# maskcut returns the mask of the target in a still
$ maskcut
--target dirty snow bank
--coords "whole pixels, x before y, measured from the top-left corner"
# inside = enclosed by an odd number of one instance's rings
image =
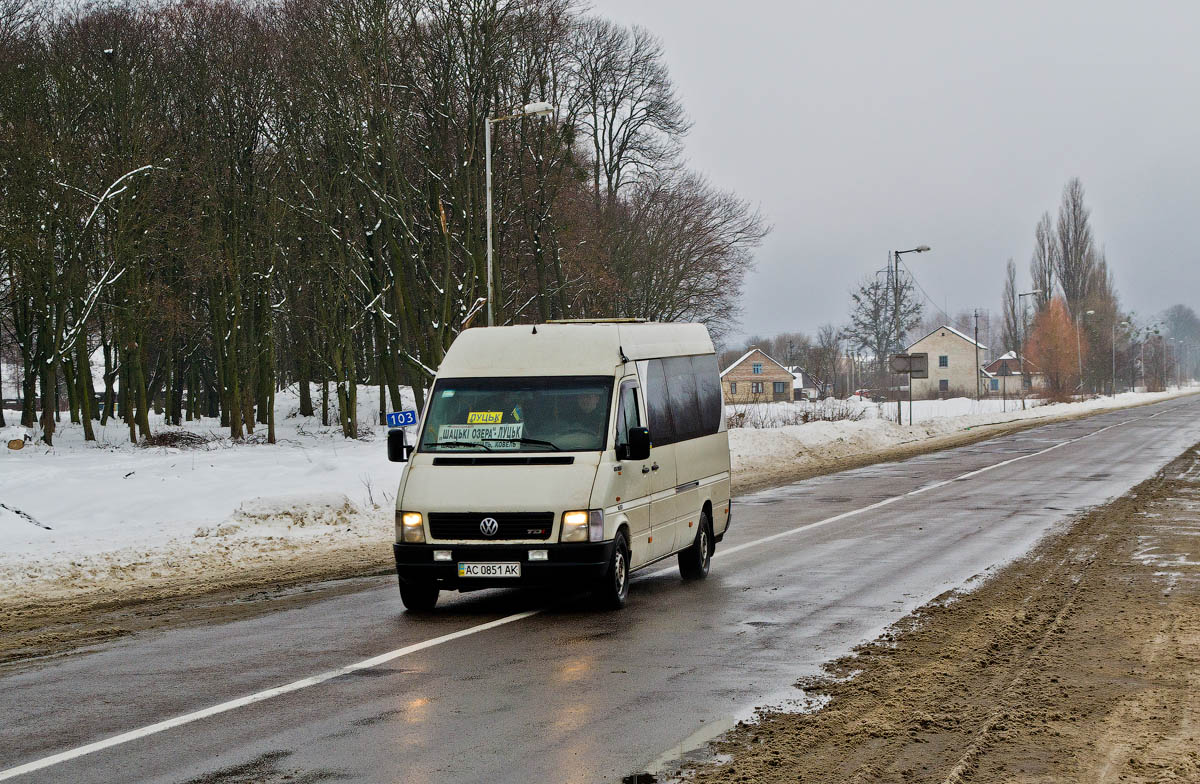
[[[1067,416],[1164,400],[1193,391],[1186,388],[1157,393],[1129,393],[1064,404],[1051,404],[1013,410],[1013,401],[958,399],[914,402],[915,425],[898,425],[892,418],[895,414],[894,403],[877,404],[855,399],[863,409],[862,418],[856,421],[823,421],[763,429],[739,428],[729,430],[734,478],[767,469],[778,471],[789,467],[797,471],[818,467],[833,460],[877,452],[987,425]],[[787,421],[789,407],[819,405],[802,403],[760,404],[769,410],[756,418]],[[907,402],[902,406],[906,422],[909,414]]]

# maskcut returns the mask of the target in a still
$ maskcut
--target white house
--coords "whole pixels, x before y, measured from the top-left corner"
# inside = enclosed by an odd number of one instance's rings
[[[917,399],[926,399],[956,397],[975,397],[984,376],[982,368],[988,348],[950,326],[942,325],[906,348],[908,353],[928,353],[929,376],[925,379],[912,379],[912,396]]]

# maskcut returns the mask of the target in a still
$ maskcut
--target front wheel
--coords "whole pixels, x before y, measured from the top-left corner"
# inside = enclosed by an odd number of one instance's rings
[[[618,532],[615,539],[607,570],[595,592],[595,597],[601,607],[608,609],[620,609],[625,605],[628,593],[629,581],[629,549],[624,532]]]
[[[433,610],[439,598],[440,590],[437,586],[432,584],[408,583],[401,581],[399,586],[402,602],[409,611],[416,612],[427,612]]]
[[[680,573],[685,580],[695,580],[704,578],[709,574],[711,563],[711,558],[715,545],[712,534],[712,526],[711,519],[708,513],[704,511],[701,515],[698,531],[692,545],[678,554]]]

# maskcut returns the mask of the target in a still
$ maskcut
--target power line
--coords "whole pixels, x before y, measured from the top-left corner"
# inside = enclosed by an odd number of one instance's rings
[[[915,275],[905,262],[901,259],[900,263],[908,273],[910,277],[922,294],[927,302],[942,315],[948,325],[951,320],[950,315],[936,304],[924,289],[916,278]]]

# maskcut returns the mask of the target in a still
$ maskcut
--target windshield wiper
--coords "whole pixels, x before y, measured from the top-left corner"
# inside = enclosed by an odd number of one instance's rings
[[[514,443],[528,444],[546,446],[556,451],[562,451],[561,448],[549,441],[542,440],[523,437],[518,438],[485,438],[480,441]]]
[[[435,442],[422,444],[424,448],[441,446],[452,447],[481,447],[486,451],[492,451],[490,447],[483,443],[466,441],[439,441]],[[493,440],[491,439],[482,439],[485,440]]]

